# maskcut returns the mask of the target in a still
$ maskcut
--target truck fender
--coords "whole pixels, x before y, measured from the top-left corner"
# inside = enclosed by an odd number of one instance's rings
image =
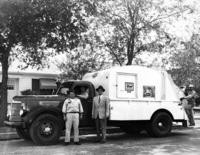
[[[153,117],[157,114],[161,112],[164,112],[170,115],[171,119],[174,120],[174,118],[172,114],[172,113],[165,109],[159,109],[155,111],[152,115],[150,120],[152,120]]]
[[[33,109],[24,116],[23,119],[27,127],[28,125],[30,128],[30,126],[36,118],[43,114],[51,114],[57,117],[60,121],[61,128],[64,128],[64,123],[62,111],[59,108],[55,107],[51,106],[53,107],[48,106],[50,107],[44,107],[40,106],[38,107],[37,107]]]

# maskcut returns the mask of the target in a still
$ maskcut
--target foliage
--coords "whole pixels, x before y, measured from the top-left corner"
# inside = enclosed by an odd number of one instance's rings
[[[182,5],[181,8],[179,7],[180,1],[170,1],[169,5],[166,4],[166,1],[160,1],[152,0],[154,1],[146,0],[104,0],[96,2],[97,11],[95,16],[99,19],[96,21],[98,25],[99,32],[97,34],[100,39],[100,43],[107,48],[107,50],[111,55],[115,63],[122,65],[126,63],[127,65],[131,65],[134,58],[139,54],[144,51],[155,52],[161,52],[165,45],[170,43],[171,37],[166,30],[165,24],[171,24],[172,19],[180,16],[180,14],[191,9],[186,5]]]
[[[82,34],[82,39],[74,55],[67,55],[67,61],[58,64],[59,68],[69,77],[65,76],[63,77],[67,79],[80,79],[84,73],[103,68],[107,65],[111,64],[125,65],[123,64],[131,65],[134,58],[134,63],[139,64],[145,63],[143,60],[136,57],[143,52],[156,52],[160,53],[166,50],[166,46],[170,47],[173,39],[172,36],[167,33],[166,24],[171,25],[174,20],[179,18],[180,14],[184,13],[191,9],[186,5],[178,6],[178,0],[167,6],[164,1],[134,0],[100,0],[98,1],[93,1],[94,7],[95,5],[94,15],[88,17],[86,20],[88,26],[88,30]],[[99,61],[97,64],[95,60],[102,59],[106,61]],[[168,61],[163,59],[164,63]],[[86,59],[80,57],[88,57]],[[102,67],[95,67],[100,65]]]
[[[5,5],[2,5],[1,10],[2,14],[1,19],[6,22],[1,23],[1,45],[4,44],[8,46],[9,43],[10,49],[18,45],[16,56],[22,55],[22,60],[28,64],[26,65],[31,65],[36,66],[42,64],[42,60],[49,55],[49,51],[45,53],[45,49],[52,48],[58,52],[65,51],[67,52],[77,46],[81,37],[80,34],[82,32],[87,28],[84,19],[84,15],[81,5],[69,0],[48,0],[50,1],[42,0],[22,0],[17,3],[17,2],[8,1]]]
[[[13,55],[17,57],[22,54],[21,60],[28,65],[35,66],[42,66],[45,59],[49,54],[54,54],[60,52],[68,52],[77,46],[81,37],[81,33],[85,31],[87,27],[85,23],[85,18],[88,14],[92,6],[87,0],[82,1],[78,0],[21,0],[13,1],[9,0],[5,0],[0,2],[0,49],[3,79],[2,77],[1,97],[1,101],[0,122],[1,124],[6,115],[7,101],[7,92],[8,66],[9,62],[8,61]],[[51,51],[49,49],[55,53],[48,53]]]
[[[176,50],[173,55],[170,59],[171,65],[171,70],[169,70],[173,78],[177,85],[181,86],[182,85],[188,85],[189,83],[193,83],[196,87],[200,88],[200,43],[199,45],[200,39],[200,35],[198,34],[194,34],[191,39],[190,41],[185,42],[181,42],[182,47]]]
[[[106,66],[107,63],[104,55],[102,51],[101,51],[102,53],[95,52],[88,48],[84,49],[81,47],[79,47],[69,54],[66,55],[67,59],[66,61],[57,64],[62,72],[63,72],[60,76],[60,80],[67,80],[74,79],[74,80],[78,79],[80,80],[86,73],[94,71],[99,70]]]

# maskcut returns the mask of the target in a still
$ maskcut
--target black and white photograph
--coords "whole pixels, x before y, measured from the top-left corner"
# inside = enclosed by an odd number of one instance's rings
[[[200,0],[0,0],[0,155],[200,155]]]

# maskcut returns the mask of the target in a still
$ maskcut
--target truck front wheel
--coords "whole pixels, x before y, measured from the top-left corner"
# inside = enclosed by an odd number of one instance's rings
[[[149,125],[148,124],[148,128],[147,132],[152,136],[157,137],[161,137],[166,136],[171,132],[172,126],[172,119],[170,115],[168,113],[164,112],[160,112],[158,113],[154,116],[153,117]]]
[[[60,124],[60,120],[53,115],[49,114],[44,114],[40,116],[32,123],[30,130],[30,135],[34,143],[38,145],[47,145],[56,144],[58,141],[60,136],[61,130]]]

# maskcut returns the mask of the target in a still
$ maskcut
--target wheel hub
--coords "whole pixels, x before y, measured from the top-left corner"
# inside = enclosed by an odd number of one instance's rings
[[[44,130],[45,133],[47,133],[51,131],[51,128],[50,127],[46,127]]]
[[[161,122],[159,122],[158,125],[159,127],[163,127],[163,123]]]
[[[53,133],[53,129],[51,124],[49,123],[43,123],[41,126],[41,131],[40,129],[41,133],[40,131],[41,135],[48,136],[52,134]]]

